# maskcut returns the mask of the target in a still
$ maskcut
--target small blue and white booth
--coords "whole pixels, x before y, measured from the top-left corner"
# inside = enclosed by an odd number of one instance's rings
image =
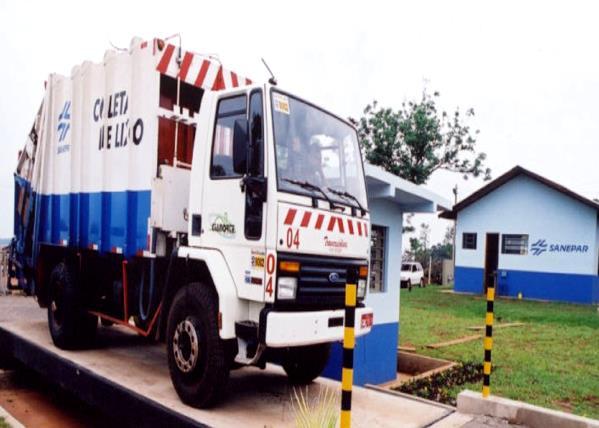
[[[441,217],[456,220],[456,261],[454,290],[458,292],[483,293],[497,271],[497,294],[507,296],[587,304],[599,303],[599,204],[524,168],[517,166],[455,205],[453,209],[442,213]]]
[[[403,214],[412,213],[433,213],[451,208],[450,202],[420,186],[398,177],[377,166],[364,164],[371,220],[371,267],[370,288],[365,303],[374,309],[374,324],[370,333],[357,339],[354,354],[354,385],[379,384],[395,380],[397,375],[397,352],[399,329],[400,299],[400,273],[402,257],[402,242]],[[322,375],[341,380],[342,354],[342,343],[334,343],[329,364]]]

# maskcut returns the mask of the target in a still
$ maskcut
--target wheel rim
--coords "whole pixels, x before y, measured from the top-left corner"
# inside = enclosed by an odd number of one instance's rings
[[[178,368],[183,372],[186,373],[190,372],[196,366],[199,355],[199,345],[198,336],[195,328],[189,317],[178,324],[175,330],[173,340],[173,350],[174,358]]]

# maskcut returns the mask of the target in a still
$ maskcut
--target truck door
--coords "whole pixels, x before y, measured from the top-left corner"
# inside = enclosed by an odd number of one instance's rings
[[[264,138],[263,119],[263,97],[262,90],[256,89],[247,94],[225,95],[218,100],[210,154],[210,166],[207,173],[203,204],[204,233],[202,237],[202,244],[222,251],[238,289],[239,297],[260,301],[264,300],[265,248],[265,226],[266,222],[264,206],[266,191]],[[243,127],[246,137],[246,163],[242,173],[234,164],[234,135],[238,131]]]

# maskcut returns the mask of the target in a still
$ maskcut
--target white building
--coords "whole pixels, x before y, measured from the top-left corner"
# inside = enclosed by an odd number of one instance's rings
[[[453,206],[453,210],[442,213],[440,217],[456,219],[456,248],[455,291],[475,293],[482,293],[493,279],[493,273],[497,272],[497,291],[499,295],[590,304],[599,302],[599,249],[598,204],[524,168],[517,166]]]

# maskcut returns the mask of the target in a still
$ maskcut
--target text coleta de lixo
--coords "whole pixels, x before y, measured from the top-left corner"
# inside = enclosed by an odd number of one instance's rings
[[[143,137],[144,127],[143,121],[140,117],[135,121],[132,127],[129,126],[129,118],[127,117],[128,105],[128,93],[124,90],[109,95],[107,104],[106,117],[104,114],[105,100],[101,97],[95,100],[92,113],[94,122],[102,121],[102,118],[113,119],[110,124],[102,125],[99,132],[98,145],[99,150],[125,147],[130,139],[135,145],[139,145]]]

